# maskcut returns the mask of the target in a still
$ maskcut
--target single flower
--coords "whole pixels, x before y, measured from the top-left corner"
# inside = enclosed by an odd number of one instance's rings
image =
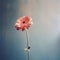
[[[27,29],[29,29],[32,24],[32,20],[31,22],[32,18],[28,16],[24,16],[18,19],[17,20],[15,26],[17,30],[22,30],[23,31]]]

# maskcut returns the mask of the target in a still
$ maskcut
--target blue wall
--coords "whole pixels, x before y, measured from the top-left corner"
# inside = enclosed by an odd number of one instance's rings
[[[31,48],[31,51],[30,56],[31,60],[60,60],[60,1],[58,0],[47,0],[49,1],[45,0],[0,0],[0,8],[1,6],[0,13],[0,28],[1,26],[0,33],[0,39],[1,37],[0,42],[0,60],[27,60],[27,54],[24,50],[24,49],[26,46],[26,37],[25,32],[19,31],[16,30],[14,24],[15,26],[15,23],[17,19],[18,18],[22,16],[27,15],[32,17],[34,25],[33,23],[32,27],[29,29],[28,33],[29,31],[29,36]]]

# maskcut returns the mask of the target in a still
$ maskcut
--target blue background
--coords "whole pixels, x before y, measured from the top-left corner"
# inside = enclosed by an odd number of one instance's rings
[[[20,31],[17,31],[15,28],[15,23],[18,18],[26,15],[29,16],[31,16],[33,20],[33,24],[34,23],[31,28],[30,28],[28,32],[29,34],[29,39],[31,47],[30,58],[32,60],[60,60],[60,0],[0,0],[0,60],[27,60],[27,54],[24,50],[24,49],[26,46],[26,34],[24,30],[24,32]]]

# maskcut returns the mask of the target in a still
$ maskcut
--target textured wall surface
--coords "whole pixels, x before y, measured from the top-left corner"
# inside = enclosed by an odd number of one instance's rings
[[[19,31],[16,30],[14,24],[15,26],[15,23],[17,19],[18,18],[22,16],[27,15],[32,17],[34,25],[33,23],[32,27],[29,29],[28,33],[29,31],[29,36],[31,48],[30,59],[33,60],[60,60],[60,0],[0,0],[0,25],[1,29],[0,27],[0,60],[27,60],[27,54],[24,50],[24,49],[26,46],[26,37],[25,32]]]

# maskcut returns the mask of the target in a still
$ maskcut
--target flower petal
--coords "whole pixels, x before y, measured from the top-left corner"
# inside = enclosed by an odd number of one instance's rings
[[[28,16],[24,16],[18,19],[17,20],[15,26],[17,30],[22,30],[23,31],[27,29],[29,29],[32,24],[32,20],[31,22],[32,18]]]

